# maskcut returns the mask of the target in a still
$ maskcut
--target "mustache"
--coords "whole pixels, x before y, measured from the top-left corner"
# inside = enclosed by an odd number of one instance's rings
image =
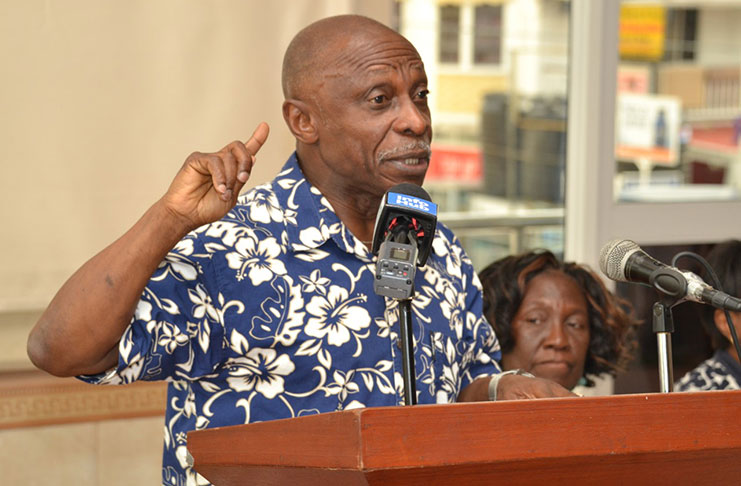
[[[429,158],[431,153],[430,144],[423,140],[418,140],[401,146],[390,149],[379,151],[377,157],[379,161],[396,158],[400,155],[405,155],[411,152],[415,152],[424,151],[427,158]]]

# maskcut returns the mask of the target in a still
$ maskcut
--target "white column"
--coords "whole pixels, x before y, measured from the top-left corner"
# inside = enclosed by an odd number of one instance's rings
[[[569,69],[567,154],[565,208],[565,260],[588,263],[594,268],[598,268],[599,250],[609,232],[609,221],[604,216],[610,213],[613,204],[612,185],[615,165],[614,152],[614,133],[616,81],[618,58],[618,34],[619,0],[573,0],[571,5],[570,50]]]

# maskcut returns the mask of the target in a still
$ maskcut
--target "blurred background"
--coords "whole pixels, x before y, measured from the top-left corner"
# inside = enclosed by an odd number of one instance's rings
[[[597,266],[600,247],[611,238],[631,238],[663,262],[685,248],[704,254],[719,240],[741,236],[734,217],[741,209],[741,1],[723,0],[645,2],[609,0],[173,0],[112,2],[88,0],[5,0],[0,2],[0,65],[2,69],[0,149],[5,176],[0,179],[1,250],[0,255],[0,466],[3,484],[113,485],[158,483],[165,395],[163,384],[143,384],[106,390],[44,375],[34,369],[24,353],[27,333],[58,288],[87,259],[125,231],[165,190],[188,153],[213,150],[248,136],[261,120],[273,129],[248,186],[271,180],[294,148],[281,116],[280,68],[284,49],[297,30],[322,17],[345,13],[365,14],[392,26],[412,41],[423,57],[429,78],[434,137],[432,161],[425,186],[440,207],[440,219],[455,230],[478,270],[499,257],[533,248],[548,248],[561,257]],[[631,300],[646,322],[640,355],[628,374],[601,384],[593,393],[638,393],[657,391],[656,354],[648,311],[657,295],[636,285],[618,285],[615,290]],[[676,377],[712,354],[690,303],[677,308],[674,364]]]

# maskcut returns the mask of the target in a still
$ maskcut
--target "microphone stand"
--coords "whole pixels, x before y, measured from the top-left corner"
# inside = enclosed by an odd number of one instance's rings
[[[399,307],[399,315],[400,333],[402,356],[402,364],[404,388],[404,399],[405,405],[417,405],[416,386],[416,378],[414,358],[414,344],[411,302],[414,295],[414,289],[412,285],[412,290],[407,299],[398,299]],[[406,240],[417,249],[418,245],[416,239],[409,230]]]
[[[657,336],[658,354],[658,361],[660,388],[660,393],[668,393],[673,391],[673,374],[671,334],[674,330],[673,317],[670,309],[680,301],[672,299],[665,299],[655,302],[652,308],[652,327]]]
[[[407,284],[412,284],[411,293],[405,298],[397,299],[399,307],[400,340],[402,355],[402,366],[404,390],[404,405],[417,405],[416,386],[416,377],[414,359],[414,344],[411,303],[414,293],[413,282],[407,280]],[[409,230],[406,234],[403,232],[395,234],[395,240],[412,244],[416,251],[418,247],[417,240]]]
[[[378,256],[373,290],[380,296],[397,300],[399,309],[399,321],[400,327],[398,336],[401,352],[405,405],[413,405],[417,403],[414,343],[411,300],[414,294],[414,287],[416,268],[424,265],[430,252],[437,221],[437,206],[430,201],[429,194],[420,187],[413,184],[398,184],[388,190],[382,201],[377,216],[373,236],[372,253]],[[422,244],[422,253],[418,250]]]
[[[412,320],[411,299],[398,300],[400,315],[400,333],[402,357],[402,363],[404,390],[404,399],[405,405],[414,405],[417,403],[414,358],[414,346]]]

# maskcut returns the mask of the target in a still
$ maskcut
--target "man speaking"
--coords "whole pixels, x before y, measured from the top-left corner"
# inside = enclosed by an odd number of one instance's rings
[[[299,32],[287,49],[283,63],[284,119],[296,139],[296,150],[273,181],[238,197],[269,131],[262,123],[247,142],[232,142],[216,153],[193,153],[186,160],[167,191],[128,232],[82,266],[59,291],[30,334],[27,351],[35,365],[59,377],[77,375],[93,384],[121,384],[141,380],[169,380],[163,465],[163,484],[207,484],[185,462],[186,431],[364,407],[403,404],[397,302],[373,292],[374,266],[371,243],[379,202],[390,187],[400,183],[422,184],[430,156],[431,127],[425,70],[416,49],[403,37],[375,21],[357,15],[322,19]],[[451,231],[439,224],[426,265],[415,274],[413,306],[417,403],[570,395],[552,382],[512,374],[499,379],[499,345],[483,315],[480,287],[470,262]]]

